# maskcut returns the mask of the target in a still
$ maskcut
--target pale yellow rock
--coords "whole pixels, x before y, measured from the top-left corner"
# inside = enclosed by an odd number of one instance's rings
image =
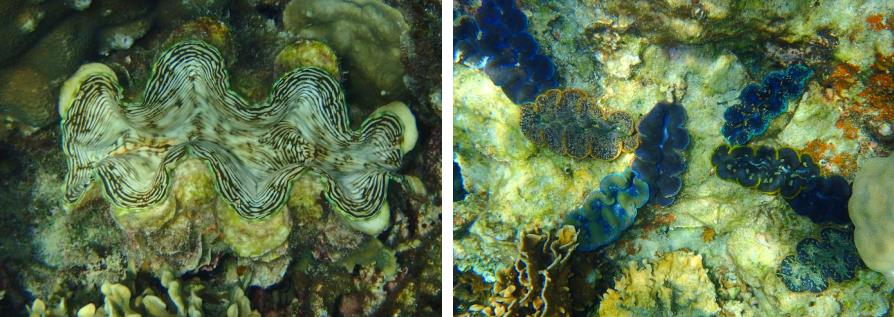
[[[853,192],[848,205],[850,217],[855,226],[854,239],[858,251],[865,264],[871,269],[884,274],[890,284],[894,285],[894,230],[894,156],[885,158],[875,158],[864,161],[860,168],[853,184]]]
[[[670,311],[683,316],[704,316],[717,315],[721,310],[716,301],[716,291],[713,283],[708,277],[707,272],[702,265],[702,256],[686,251],[676,251],[666,254],[652,263],[641,263],[631,262],[622,269],[620,278],[616,280],[614,289],[610,289],[604,294],[598,310],[598,316],[638,316],[650,312],[654,315],[662,315],[666,312]]]

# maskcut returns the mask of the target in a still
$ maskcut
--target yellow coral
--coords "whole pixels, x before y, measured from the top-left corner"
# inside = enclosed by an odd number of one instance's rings
[[[894,188],[894,157],[876,158],[868,160],[860,167],[853,185],[853,192],[848,204],[849,214],[855,226],[854,240],[860,256],[868,267],[885,275],[890,284],[894,284],[894,242],[890,238],[894,232]]]
[[[688,316],[705,316],[719,314],[720,308],[716,301],[715,287],[708,277],[706,271],[702,265],[702,256],[686,251],[676,251],[664,255],[656,261],[639,265],[635,262],[630,262],[627,267],[622,269],[621,276],[615,283],[615,289],[609,289],[604,295],[598,311],[598,316],[625,316],[658,315],[671,311],[676,314]]]

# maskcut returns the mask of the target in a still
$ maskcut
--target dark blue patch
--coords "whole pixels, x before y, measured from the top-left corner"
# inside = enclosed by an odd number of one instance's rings
[[[812,70],[802,65],[794,65],[784,70],[771,72],[764,78],[761,84],[749,84],[741,92],[739,98],[740,103],[727,108],[724,114],[726,121],[721,130],[728,143],[735,145],[741,145],[747,143],[753,138],[762,134],[766,131],[771,121],[787,110],[788,102],[798,98],[803,93],[807,79],[812,75]]]
[[[453,160],[453,201],[455,202],[464,200],[469,193],[465,188],[463,178],[461,172],[461,168],[457,161]]]
[[[643,177],[649,185],[650,193],[650,202],[664,206],[668,206],[673,203],[682,186],[682,175],[687,167],[686,161],[683,155],[690,142],[690,136],[685,127],[687,119],[686,110],[679,104],[662,102],[658,104],[643,117],[638,126],[639,138],[639,146],[635,152],[636,156],[632,166],[633,170]]]
[[[828,279],[839,282],[854,278],[856,269],[863,266],[854,244],[852,232],[830,228],[826,228],[821,232],[819,240],[812,238],[805,238],[796,245],[796,254],[785,257],[780,264],[777,274],[791,291],[796,292],[808,291],[818,293],[828,288]]]
[[[558,86],[554,64],[551,59],[540,52],[540,46],[531,34],[527,32],[527,19],[523,12],[518,8],[513,0],[483,0],[474,17],[468,16],[460,17],[454,27],[454,59],[472,67],[483,68],[491,80],[516,104],[531,103],[541,92]]]
[[[800,194],[791,199],[787,199],[787,201],[794,211],[800,215],[810,218],[813,222],[818,223],[833,222],[843,224],[850,222],[848,211],[848,201],[851,195],[851,186],[843,177],[835,175],[830,177],[815,177],[806,182],[805,187],[801,190]]]

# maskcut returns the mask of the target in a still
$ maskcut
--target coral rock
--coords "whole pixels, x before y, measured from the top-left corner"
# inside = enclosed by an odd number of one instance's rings
[[[860,256],[868,267],[885,275],[890,284],[894,284],[894,242],[890,238],[894,232],[894,156],[885,158],[874,158],[866,161],[861,167],[856,176],[853,187],[853,194],[849,200],[848,207],[850,217],[854,224],[854,240]]]
[[[702,262],[702,256],[685,251],[675,251],[665,255],[653,262],[640,265],[631,261],[627,267],[622,268],[621,277],[615,281],[614,289],[610,289],[604,294],[598,310],[598,316],[661,316],[673,311],[673,315],[690,316],[714,316],[721,311],[717,303],[715,285],[709,278]]]
[[[402,39],[409,32],[409,26],[401,12],[378,0],[296,0],[289,3],[283,13],[283,22],[286,29],[303,38],[323,41],[332,47],[338,55],[344,59],[346,66],[348,91],[358,96],[358,101],[369,102],[385,102],[402,97],[406,90],[404,82],[405,68],[402,62]]]

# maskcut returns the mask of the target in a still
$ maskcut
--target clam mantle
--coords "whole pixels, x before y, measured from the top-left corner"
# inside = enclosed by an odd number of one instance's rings
[[[64,196],[67,203],[77,202],[98,178],[106,198],[118,210],[159,213],[176,208],[171,192],[170,172],[186,157],[203,159],[212,172],[217,192],[244,219],[262,219],[279,209],[288,197],[292,180],[309,170],[324,176],[328,185],[325,195],[327,202],[355,228],[373,235],[388,226],[389,218],[386,191],[388,180],[395,177],[403,156],[414,147],[417,137],[415,118],[404,104],[396,102],[381,107],[364,120],[357,131],[350,128],[344,94],[338,82],[321,69],[299,68],[287,73],[274,83],[267,100],[252,105],[231,89],[223,57],[215,47],[201,41],[186,41],[174,45],[160,54],[152,69],[147,85],[140,101],[125,101],[116,74],[104,64],[85,64],[63,86],[59,104],[63,151],[67,158]]]

